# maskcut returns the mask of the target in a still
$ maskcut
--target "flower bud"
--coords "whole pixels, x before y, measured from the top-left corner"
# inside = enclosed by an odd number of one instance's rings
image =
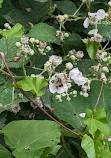
[[[64,33],[64,37],[66,38],[70,36],[69,35],[68,33]]]
[[[19,42],[17,42],[15,43],[16,47],[20,47],[21,45],[21,43]]]
[[[111,7],[111,1],[108,2],[109,7]]]
[[[73,55],[70,56],[71,60],[73,60],[73,61],[77,58]]]
[[[35,38],[30,38],[30,40],[28,40],[32,43],[35,43]]]
[[[84,91],[83,96],[87,98],[89,95],[86,91],[85,93]]]
[[[30,50],[29,55],[31,55],[31,56],[35,54],[35,53],[33,49],[31,49],[31,52]]]
[[[71,70],[73,68],[73,64],[71,62],[67,62],[69,63],[65,63],[67,64],[65,65],[67,70]]]
[[[60,23],[64,21],[64,16],[60,15],[58,15],[57,17],[56,15],[56,20]]]
[[[35,43],[38,44],[39,42],[39,40],[37,39],[35,39]]]
[[[108,73],[109,71],[109,70],[105,65],[103,68],[102,66],[102,70],[104,73]]]
[[[4,26],[6,28],[8,28],[10,26],[9,23],[5,23]]]
[[[49,47],[48,45],[46,48],[46,51],[50,51],[51,49],[50,45]]]
[[[18,98],[22,99],[23,98],[23,94],[21,93],[19,93],[18,96]]]

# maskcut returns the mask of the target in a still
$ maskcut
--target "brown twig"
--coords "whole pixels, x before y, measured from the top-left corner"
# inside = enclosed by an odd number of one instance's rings
[[[103,87],[103,82],[102,82],[99,94],[96,104],[95,103],[94,110],[96,108],[99,102],[101,95]]]
[[[0,55],[4,63],[7,70],[10,75],[10,76],[17,87],[26,98],[30,101],[36,106],[50,118],[62,127],[72,133],[78,136],[82,137],[82,135],[73,131],[62,124],[54,118],[44,109],[36,103],[25,94],[19,86],[15,80],[8,66],[7,65],[6,61],[0,52]]]

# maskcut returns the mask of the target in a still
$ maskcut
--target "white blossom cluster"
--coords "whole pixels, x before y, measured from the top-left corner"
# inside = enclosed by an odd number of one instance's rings
[[[21,41],[20,42],[16,42],[15,46],[16,44],[16,52],[17,56],[25,56],[26,59],[29,55],[30,56],[34,55],[34,53],[35,53],[33,49],[31,49],[31,47],[29,45],[29,37],[28,37],[24,35],[21,37]]]
[[[9,23],[5,23],[4,25],[5,29],[2,30],[5,31],[12,29],[11,28],[11,27]]]
[[[58,99],[61,103],[62,99],[61,97],[67,96],[67,100],[69,101],[72,99],[68,96],[70,95],[73,95],[73,97],[77,97],[77,92],[78,91],[74,90],[68,94],[68,91],[71,87],[72,89],[72,84],[77,84],[75,85],[81,86],[81,91],[82,89],[83,95],[84,97],[88,97],[88,95],[87,91],[91,90],[90,89],[90,82],[87,78],[82,75],[82,71],[81,73],[77,67],[75,68],[73,68],[70,72],[69,70],[69,74],[65,73],[63,73],[55,74],[55,75],[51,77],[49,84],[49,89],[51,93],[57,93],[61,95],[56,95],[56,99]]]
[[[104,10],[103,9],[99,9],[96,13],[90,13],[89,11],[88,16],[89,17],[85,19],[84,24],[83,24],[85,28],[88,28],[89,25],[93,25],[97,24],[98,21],[104,19],[106,14]]]
[[[80,51],[76,51],[75,49],[71,50],[70,50],[67,56],[68,57],[74,62],[72,63],[77,63],[77,61],[81,60],[84,56],[84,55],[83,51],[79,50]]]
[[[38,39],[32,38],[28,39],[30,38],[28,37],[24,35],[24,36],[21,37],[21,41],[20,42],[16,42],[16,46],[17,50],[16,48],[17,52],[17,56],[25,56],[27,58],[29,56],[31,56],[35,54],[34,48],[33,50],[30,46],[30,42],[33,46],[33,49],[35,45],[36,47],[37,48],[39,53],[43,55],[47,55],[45,54],[51,50],[51,47],[46,45],[48,44],[44,41],[39,41]]]

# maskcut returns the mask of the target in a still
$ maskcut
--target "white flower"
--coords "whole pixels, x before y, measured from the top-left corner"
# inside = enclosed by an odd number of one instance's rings
[[[98,32],[97,34],[98,30],[99,29],[94,29],[88,32],[89,35],[93,35],[95,36],[91,37],[90,41],[93,41],[102,42],[103,38]]]
[[[86,114],[87,113],[80,113],[79,116],[83,118],[85,118]]]
[[[72,69],[69,73],[69,77],[73,80],[74,80],[75,84],[80,85],[78,86],[83,85],[87,82],[85,77],[82,76],[82,72],[79,71],[78,68],[76,68]]]
[[[85,19],[83,26],[86,28],[88,28],[89,24],[94,25],[100,20],[105,18],[105,11],[103,9],[99,9],[96,13],[90,13],[89,11],[88,15],[89,17]]]
[[[56,55],[52,55],[49,59],[49,60],[53,65],[57,66],[61,64],[62,62],[62,57]]]
[[[49,89],[51,93],[56,93],[56,92],[60,94],[66,92],[68,90],[67,81],[67,75],[65,73],[61,73],[59,74],[55,74],[55,75],[51,77],[49,84]]]

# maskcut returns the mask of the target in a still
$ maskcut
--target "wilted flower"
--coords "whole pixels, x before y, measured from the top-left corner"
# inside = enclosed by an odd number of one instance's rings
[[[56,31],[56,34],[57,38],[61,40],[62,42],[64,40],[64,36],[63,32],[59,31]]]
[[[21,109],[19,105],[20,104],[14,104],[11,109],[13,113],[17,114]]]
[[[88,15],[89,17],[85,19],[84,24],[83,24],[85,28],[88,28],[89,24],[94,25],[100,20],[105,18],[105,11],[103,9],[99,9],[96,13],[90,13],[89,11]]]
[[[60,23],[64,21],[65,18],[63,17],[65,16],[59,15],[57,17],[56,15],[56,20]]]
[[[28,44],[29,38],[30,37],[28,37],[24,35],[24,36],[21,37],[21,43],[24,44]]]
[[[98,30],[99,29],[94,29],[88,32],[89,35],[93,35],[95,36],[91,37],[90,41],[102,42],[103,37],[98,33],[97,34]]]
[[[49,84],[49,89],[51,93],[56,93],[56,92],[60,94],[66,92],[68,90],[67,81],[67,75],[65,73],[61,73],[59,74],[55,74],[55,75],[51,77]]]
[[[56,55],[52,55],[49,59],[50,62],[55,66],[57,66],[61,64],[62,62],[62,57]]]
[[[105,55],[103,51],[102,50],[98,50],[96,56],[97,59],[99,60],[103,60]]]
[[[87,81],[85,77],[82,76],[82,72],[80,72],[78,68],[76,68],[72,69],[69,73],[69,77],[73,80],[74,80],[75,84],[80,85],[78,86],[83,85],[87,82]]]

